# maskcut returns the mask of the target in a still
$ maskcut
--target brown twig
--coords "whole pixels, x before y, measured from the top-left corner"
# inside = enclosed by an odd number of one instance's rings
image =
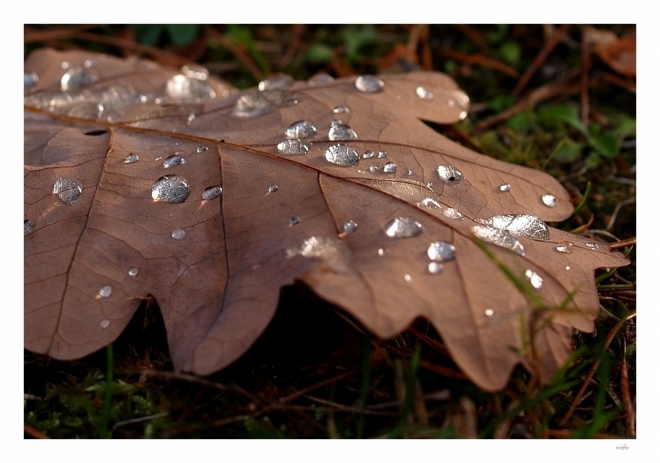
[[[630,394],[627,362],[626,357],[626,342],[624,337],[622,342],[623,354],[621,364],[621,392],[624,412],[625,420],[624,419],[626,436],[631,437],[635,435],[635,411],[633,408]]]
[[[602,360],[602,354],[594,363],[590,371],[584,381],[580,389],[574,398],[569,409],[566,413],[560,420],[558,423],[559,426],[564,426],[565,424],[572,415],[580,402],[586,390],[598,368]],[[609,333],[605,341],[603,348],[603,353],[605,352],[621,327],[630,319],[636,316],[636,313],[632,313],[620,320]]]
[[[518,78],[519,74],[516,70],[501,62],[481,55],[474,55],[447,49],[440,49],[436,51],[440,56],[466,63],[479,65],[491,68],[511,77]]]
[[[32,438],[39,439],[50,439],[50,437],[38,430],[32,426],[26,423],[24,423],[24,433],[30,437]]]
[[[228,51],[233,54],[240,63],[242,63],[258,82],[264,79],[264,75],[248,54],[247,54],[239,47],[233,43],[222,34],[211,28],[207,28],[206,31],[210,37],[218,41],[218,43]]]
[[[289,41],[287,49],[284,55],[278,64],[278,69],[282,69],[286,68],[297,54],[300,45],[302,34],[304,30],[305,26],[301,24],[294,24],[291,28],[291,37]]]
[[[636,237],[632,237],[625,240],[619,241],[618,242],[610,243],[609,246],[610,250],[618,249],[636,245]]]
[[[588,90],[589,84],[589,71],[591,68],[591,56],[589,52],[588,39],[588,35],[585,27],[582,27],[581,54],[582,61],[581,74],[581,123],[587,127],[589,118],[589,94]]]
[[[541,50],[527,69],[518,82],[512,93],[516,99],[532,77],[532,76],[539,68],[558,44],[569,28],[571,24],[567,24],[560,27],[556,32],[553,37]]]

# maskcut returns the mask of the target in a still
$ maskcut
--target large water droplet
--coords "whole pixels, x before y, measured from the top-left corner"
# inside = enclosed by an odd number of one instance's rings
[[[105,285],[101,286],[98,292],[98,296],[103,298],[107,298],[111,296],[112,294],[112,287],[109,285]]]
[[[537,217],[529,214],[509,214],[494,216],[488,219],[478,220],[483,224],[491,226],[501,230],[505,230],[515,236],[523,237],[540,241],[544,241],[549,239],[549,229],[546,223]]]
[[[529,269],[525,271],[525,275],[530,281],[533,287],[537,290],[541,288],[543,283],[543,279],[536,273]]]
[[[423,227],[420,223],[409,217],[398,217],[385,224],[385,232],[388,237],[395,238],[405,238],[418,236],[422,233]]]
[[[125,159],[124,163],[128,164],[133,163],[135,163],[139,161],[139,155],[135,153],[130,153],[132,154],[127,155]]]
[[[271,112],[278,108],[287,107],[298,103],[297,97],[283,90],[266,90],[262,91],[254,90],[239,96],[232,111],[233,117],[246,118],[257,117]]]
[[[165,159],[163,163],[163,167],[167,168],[185,164],[185,158],[175,154],[170,156]]]
[[[81,182],[75,179],[67,178],[60,178],[54,183],[53,194],[57,194],[62,201],[68,205],[72,205],[81,199],[83,189]]]
[[[344,231],[349,234],[356,232],[358,228],[358,224],[354,221],[350,220],[343,224]]]
[[[171,203],[181,203],[185,201],[190,192],[190,188],[188,182],[184,177],[177,175],[164,175],[157,180],[152,187],[152,199],[159,201],[163,201]]]
[[[202,199],[206,201],[209,201],[217,198],[220,197],[223,191],[222,187],[218,185],[213,185],[215,186],[210,186],[205,189],[202,193]]]
[[[324,155],[326,160],[331,163],[343,166],[353,166],[358,165],[360,156],[357,151],[344,144],[338,144],[329,146]]]
[[[541,195],[541,199],[544,204],[549,207],[555,207],[556,205],[556,198],[553,194],[545,193]]]
[[[187,232],[183,229],[176,229],[172,231],[171,236],[175,239],[179,240],[183,239],[187,236]]]
[[[182,74],[179,74],[172,77],[166,84],[166,92],[169,97],[180,100],[198,100],[215,98],[216,94],[212,87],[202,79],[192,78]]]
[[[300,121],[296,122],[292,124],[286,129],[285,133],[285,137],[291,139],[303,139],[314,138],[317,134],[317,128],[313,124],[306,121]]]
[[[374,158],[375,154],[374,151],[370,150],[367,150],[362,156],[363,159],[369,159]]]
[[[441,180],[445,183],[449,185],[455,185],[461,182],[464,178],[463,174],[456,168],[450,165],[439,165],[436,169]]]
[[[514,237],[506,231],[489,226],[481,225],[474,225],[471,230],[475,236],[487,242],[510,250],[520,255],[524,255],[525,253],[523,245]]]
[[[505,184],[500,185],[498,189],[501,192],[509,192],[511,188],[511,185],[507,183],[503,183]]]
[[[432,101],[434,97],[433,93],[431,91],[424,87],[421,86],[416,88],[416,93],[419,98],[426,101]]]
[[[442,264],[438,262],[430,262],[428,265],[428,269],[429,273],[434,274],[438,274],[442,272],[444,268]]]
[[[344,140],[354,140],[358,139],[356,132],[347,125],[342,123],[339,123],[332,125],[328,132],[328,136],[329,140],[335,141]]]
[[[136,267],[133,267],[128,270],[128,275],[132,277],[134,277],[138,275],[139,271],[140,270]]]
[[[293,85],[294,81],[293,77],[285,74],[277,74],[270,77],[259,82],[258,89],[261,91],[279,89],[284,89],[289,87]]]
[[[384,87],[384,82],[376,76],[370,75],[365,75],[357,77],[355,82],[355,86],[360,92],[367,93],[375,93],[383,91]]]
[[[33,232],[34,228],[34,224],[32,221],[28,220],[24,220],[24,236],[29,234]]]
[[[24,76],[24,90],[32,89],[32,88],[36,87],[37,84],[39,79],[38,75],[34,73],[26,73],[25,71]]]
[[[455,258],[455,247],[450,243],[442,241],[437,241],[431,243],[427,251],[429,258],[434,261],[441,262],[452,260]]]
[[[61,79],[61,90],[64,92],[79,89],[93,83],[97,80],[96,76],[90,72],[83,69],[71,69],[64,74]]]
[[[308,143],[303,142],[302,140],[296,139],[289,139],[278,143],[277,148],[278,152],[283,155],[303,155],[308,153],[310,147]]]
[[[383,168],[383,172],[388,173],[396,173],[397,169],[397,165],[393,162],[389,162],[385,164]]]
[[[341,105],[339,106],[335,106],[337,107],[333,108],[333,113],[338,114],[346,113],[350,112],[349,108],[345,106]]]

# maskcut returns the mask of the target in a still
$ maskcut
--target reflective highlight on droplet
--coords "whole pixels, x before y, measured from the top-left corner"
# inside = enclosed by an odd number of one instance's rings
[[[492,309],[486,309],[485,308],[484,313],[487,317],[489,317],[493,316],[494,312]]]
[[[100,328],[108,328],[110,325],[110,321],[108,319],[104,319],[98,324],[102,327]]]
[[[285,131],[285,137],[291,139],[305,139],[314,138],[317,134],[317,128],[313,124],[306,121],[301,120],[294,123],[289,126]]]
[[[345,106],[341,105],[334,107],[333,109],[333,113],[337,114],[346,113],[350,112],[349,108]]]
[[[544,204],[549,207],[555,207],[556,205],[556,198],[553,194],[545,193],[541,195],[541,199],[543,203]]]
[[[431,243],[427,251],[427,254],[432,261],[440,262],[444,262],[452,260],[455,258],[455,247],[450,243],[443,241],[436,241]]]
[[[179,240],[183,239],[187,236],[187,232],[183,229],[176,229],[172,231],[171,236],[175,239]]]
[[[585,247],[589,248],[590,249],[594,250],[599,248],[599,246],[597,243],[591,242],[587,242],[589,243],[585,243]]]
[[[344,222],[343,228],[346,233],[350,234],[356,232],[358,228],[358,224],[353,220],[350,220],[345,223]]]
[[[482,224],[489,225],[498,229],[507,231],[515,236],[528,238],[533,240],[544,241],[549,239],[549,227],[539,218],[529,214],[507,214],[494,216],[488,219],[483,219],[479,220]]]
[[[268,193],[272,193],[277,192],[279,188],[278,185],[272,184],[274,185],[270,185],[268,189]]]
[[[432,198],[427,197],[422,200],[422,201],[417,203],[418,208],[419,207],[424,207],[430,209],[443,209],[442,205],[434,199]]]
[[[458,169],[453,166],[449,165],[439,165],[436,170],[441,180],[445,183],[449,185],[455,185],[463,181],[464,177],[462,173]]]
[[[93,83],[97,80],[96,76],[90,72],[83,69],[70,69],[61,77],[61,90],[64,92],[79,89]]]
[[[83,190],[81,182],[76,179],[66,178],[60,178],[54,183],[53,190],[53,194],[57,194],[63,203],[68,205],[72,205],[80,200]]]
[[[367,150],[362,156],[363,159],[369,159],[374,158],[375,154],[374,151],[370,150]]]
[[[463,219],[463,214],[459,211],[454,208],[448,208],[444,210],[443,211],[443,215],[446,217],[454,220]]]
[[[380,79],[372,75],[364,75],[356,78],[355,85],[356,89],[364,93],[375,93],[383,91],[384,87],[384,82]]]
[[[393,162],[389,162],[385,164],[383,168],[383,172],[388,173],[396,173],[397,169],[397,165]]]
[[[424,87],[421,86],[416,88],[416,95],[421,99],[425,101],[431,101],[434,99],[434,95],[431,91]]]
[[[133,267],[128,270],[128,275],[132,277],[134,277],[138,275],[139,271],[140,270],[136,267]]]
[[[221,186],[217,185],[213,185],[206,188],[202,193],[202,199],[206,201],[209,201],[218,198],[222,195],[223,190]]]
[[[185,164],[185,158],[175,154],[170,156],[165,159],[163,163],[163,167],[167,168]]]
[[[428,269],[429,273],[434,274],[438,274],[442,272],[444,268],[442,264],[434,261],[435,262],[430,262],[428,265]]]
[[[534,288],[538,290],[542,287],[543,283],[543,279],[536,273],[529,269],[525,271],[525,275],[530,281],[530,282]]]
[[[284,89],[290,87],[294,83],[294,79],[290,76],[285,74],[276,74],[259,82],[258,89],[261,91],[277,89]]]
[[[506,231],[489,226],[481,225],[476,225],[471,228],[474,235],[484,241],[507,249],[524,256],[525,253],[523,245],[514,237]]]
[[[379,248],[377,252],[378,256],[381,257],[382,257],[389,254],[390,252],[390,250],[386,248]]]
[[[303,155],[308,153],[309,149],[309,144],[306,143],[299,139],[289,139],[281,142],[277,145],[277,149],[280,154],[285,155]]]
[[[509,192],[511,188],[511,185],[507,183],[506,183],[499,186],[498,189],[501,192]]]
[[[152,187],[152,198],[157,201],[164,201],[170,203],[181,203],[185,201],[190,192],[190,188],[188,182],[184,177],[177,175],[164,175],[157,180]]]
[[[398,217],[385,224],[385,234],[391,238],[405,238],[418,236],[422,233],[423,227],[420,223],[409,217]]]
[[[359,162],[359,155],[357,151],[344,144],[338,144],[332,145],[326,150],[324,156],[327,161],[334,164],[342,166],[356,166]]]
[[[102,298],[107,298],[111,296],[112,294],[112,287],[109,285],[104,285],[99,289],[98,294],[98,296]]]
[[[379,151],[379,152],[377,157],[380,158],[386,158],[387,156],[387,152],[383,150]]]
[[[276,89],[274,90],[268,90],[260,91],[254,90],[244,94],[238,98],[232,111],[232,116],[242,118],[248,118],[257,117],[271,112],[277,109],[294,105],[298,103],[297,97],[283,90]]]

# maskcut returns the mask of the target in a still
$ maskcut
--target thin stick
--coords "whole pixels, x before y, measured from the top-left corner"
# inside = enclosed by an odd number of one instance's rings
[[[38,430],[32,426],[26,423],[24,423],[24,433],[35,439],[49,439],[51,438],[47,435]]]
[[[435,52],[444,57],[456,60],[465,63],[479,65],[491,68],[511,77],[518,78],[519,74],[516,70],[505,64],[496,60],[488,58],[482,55],[472,55],[465,53],[447,49],[440,49]]]
[[[239,47],[234,44],[222,34],[211,28],[207,28],[206,31],[210,37],[218,41],[220,45],[234,55],[249,71],[257,81],[262,81],[264,77],[261,71],[251,58]]]
[[[625,240],[623,240],[609,244],[609,248],[612,250],[613,249],[618,249],[630,246],[636,245],[636,237],[632,237]]]
[[[582,26],[582,37],[581,44],[582,58],[581,81],[581,121],[583,125],[587,126],[589,117],[589,95],[588,91],[589,77],[589,71],[591,67],[591,61],[589,51],[586,28]]]

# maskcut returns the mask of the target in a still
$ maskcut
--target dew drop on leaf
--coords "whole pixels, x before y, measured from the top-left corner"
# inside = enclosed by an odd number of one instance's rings
[[[506,183],[501,185],[500,185],[498,189],[501,192],[509,192],[511,188],[510,184]]]
[[[417,203],[418,208],[419,207],[424,207],[430,209],[443,209],[442,205],[435,200],[435,199],[428,197],[422,200],[422,201]]]
[[[333,113],[338,114],[344,113],[348,113],[350,111],[348,107],[341,105],[339,106],[335,106],[337,107],[333,108]]]
[[[25,71],[24,76],[24,90],[32,89],[32,88],[36,87],[37,84],[39,79],[38,75],[34,73],[26,73]]]
[[[379,166],[377,165],[373,165],[369,167],[369,171],[373,173],[378,172],[379,168]]]
[[[455,185],[461,182],[464,178],[463,174],[456,168],[450,165],[439,165],[436,169],[441,180],[445,183],[449,185]]]
[[[179,100],[198,100],[211,99],[216,97],[216,93],[210,85],[203,80],[192,78],[182,74],[179,74],[172,77],[166,84],[166,92],[169,97]]]
[[[474,235],[484,241],[510,250],[520,255],[525,255],[524,247],[516,238],[506,231],[489,226],[481,225],[476,225],[471,228]]]
[[[414,175],[415,173],[415,171],[411,169],[408,169],[407,171],[407,175],[410,176]]]
[[[546,223],[537,217],[529,214],[507,214],[494,216],[488,219],[479,220],[482,224],[489,225],[498,229],[507,231],[515,236],[528,238],[533,240],[544,241],[549,239],[549,229]]]
[[[556,198],[553,194],[545,193],[541,195],[541,199],[543,203],[544,204],[549,207],[555,207],[556,205]]]
[[[278,185],[272,184],[274,185],[270,185],[268,189],[268,193],[272,193],[277,192],[279,188]]]
[[[407,274],[406,273],[403,277],[404,281],[408,282],[409,283],[413,281],[413,279],[411,275]]]
[[[525,275],[530,281],[533,287],[537,290],[541,288],[543,283],[543,279],[536,273],[529,269],[525,271]]]
[[[380,158],[386,158],[387,156],[387,152],[382,150],[380,151],[379,152],[377,157]]]
[[[209,148],[206,146],[200,145],[196,150],[197,153],[201,153],[208,150]]]
[[[170,203],[181,203],[185,201],[190,192],[190,188],[188,182],[184,177],[177,175],[164,175],[157,180],[152,187],[152,198],[157,201],[164,201]]]
[[[124,163],[128,164],[135,163],[139,161],[139,155],[134,153],[132,153],[125,157]]]
[[[487,317],[492,317],[494,313],[495,312],[491,309],[486,309],[485,308],[484,313]]]
[[[355,149],[351,148],[344,144],[337,144],[329,146],[324,155],[326,160],[331,163],[342,166],[356,166],[359,162],[359,154]]]
[[[81,199],[83,189],[81,182],[75,179],[67,178],[60,178],[54,183],[53,194],[57,194],[60,199],[67,205],[72,205]]]
[[[240,96],[237,100],[232,111],[232,116],[240,118],[248,118],[257,117],[271,112],[277,109],[294,105],[298,103],[297,97],[283,90],[275,89],[277,90],[267,90],[261,91],[255,90],[249,91]]]
[[[34,225],[32,221],[28,220],[24,220],[24,236],[29,234],[33,232],[34,228]]]
[[[385,232],[388,237],[393,238],[402,238],[415,237],[421,234],[423,230],[423,226],[418,222],[411,218],[407,217],[398,217],[385,224]]]
[[[370,75],[366,75],[362,76],[358,76],[355,81],[355,86],[358,91],[365,93],[375,93],[383,91],[384,87],[384,82],[376,76]]]
[[[430,262],[428,265],[428,269],[429,273],[434,274],[438,274],[442,272],[444,267],[441,263],[437,262]]]
[[[133,267],[128,270],[128,275],[132,277],[134,277],[138,275],[139,271],[137,267]]]
[[[187,236],[187,232],[185,230],[181,229],[176,229],[172,231],[171,236],[175,239],[179,240],[183,239]]]
[[[299,216],[295,216],[290,218],[289,225],[292,226],[299,224],[301,220]]]
[[[367,150],[362,156],[363,159],[369,159],[374,158],[375,154],[374,151],[370,150]]]
[[[217,198],[220,197],[223,191],[222,187],[218,185],[214,185],[206,188],[202,193],[202,199],[206,201],[209,201]]]
[[[432,101],[434,97],[434,95],[431,91],[424,87],[421,86],[416,88],[416,95],[421,99],[425,101]]]
[[[208,78],[209,73],[208,69],[200,65],[196,64],[189,64],[181,67],[181,72],[187,77],[192,79],[196,79],[202,81]]]
[[[112,292],[112,287],[109,285],[105,285],[101,286],[98,292],[98,296],[102,298],[107,298],[111,296]]]
[[[163,167],[167,168],[185,164],[185,158],[175,154],[170,156],[165,159],[163,163]]]
[[[356,132],[347,125],[342,123],[338,123],[332,125],[328,132],[328,139],[333,141],[348,140],[354,140],[358,139]]]
[[[301,140],[297,139],[289,139],[278,143],[277,148],[278,152],[283,155],[303,155],[308,153],[309,149],[309,145]]]
[[[388,255],[390,252],[390,250],[386,248],[379,248],[377,252],[378,256],[382,257]]]
[[[93,83],[97,80],[96,76],[90,72],[82,69],[76,69],[78,70],[71,69],[64,74],[61,79],[61,90],[64,92],[79,89]]]
[[[277,74],[263,80],[258,83],[258,89],[261,91],[279,89],[284,89],[289,87],[293,85],[294,81],[293,77],[285,74]]]
[[[396,164],[392,162],[389,162],[385,164],[383,168],[383,172],[388,173],[396,173],[397,169],[397,165]]]
[[[431,243],[427,251],[428,256],[432,261],[443,262],[455,259],[455,247],[450,243],[442,241],[436,241]]]
[[[292,124],[286,129],[285,133],[285,137],[289,139],[305,139],[314,138],[317,134],[317,129],[312,123],[305,121],[300,120]]]
[[[444,210],[443,211],[443,215],[448,218],[455,220],[461,219],[463,218],[463,214],[459,211],[454,208],[448,208]]]
[[[104,319],[99,323],[102,329],[103,328],[108,328],[110,325],[110,321],[108,319]]]
[[[358,228],[358,224],[354,221],[350,220],[343,224],[344,231],[349,234],[356,232]]]
[[[587,242],[589,243],[585,243],[585,247],[589,248],[590,249],[594,250],[599,248],[598,244],[593,242]]]

